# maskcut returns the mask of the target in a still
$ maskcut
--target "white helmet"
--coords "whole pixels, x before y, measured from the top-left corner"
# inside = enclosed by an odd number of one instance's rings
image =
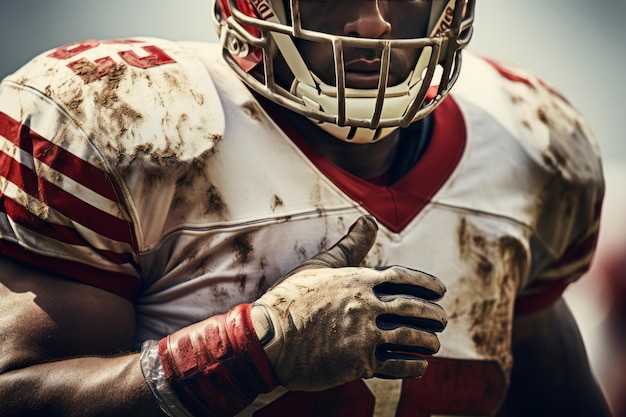
[[[471,39],[475,0],[424,0],[430,9],[425,37],[394,39],[347,36],[321,32],[303,27],[299,2],[312,0],[215,0],[214,14],[217,31],[221,41],[225,60],[252,89],[272,101],[305,116],[318,123],[321,128],[337,138],[354,143],[370,143],[387,135],[399,127],[405,127],[432,112],[448,93],[458,77],[461,64],[461,51]],[[370,48],[379,54],[380,67],[378,87],[364,89],[346,87],[346,75],[344,53],[349,48]],[[334,64],[334,80],[323,82],[321,76],[310,70],[294,40],[332,44]],[[396,48],[420,51],[413,68],[404,80],[393,85],[387,85],[390,74],[391,52]],[[284,87],[276,80],[274,66],[280,54],[292,75],[291,85]]]

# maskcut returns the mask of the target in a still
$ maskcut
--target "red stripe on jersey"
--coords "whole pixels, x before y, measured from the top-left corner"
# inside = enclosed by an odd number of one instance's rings
[[[62,225],[47,222],[34,215],[22,206],[0,192],[0,212],[4,212],[17,224],[36,231],[37,233],[63,243],[79,246],[89,246],[89,244],[74,228]],[[106,259],[120,265],[128,263],[134,266],[136,265],[131,253],[119,253],[93,248]]]
[[[118,272],[105,271],[88,265],[58,258],[53,258],[28,251],[16,244],[6,241],[0,240],[0,254],[6,255],[30,265],[34,265],[63,277],[72,279],[104,290],[115,294],[132,301],[137,294],[140,287],[140,281],[138,276],[130,275]]]
[[[401,394],[395,415],[399,417],[429,417],[433,415],[466,416],[478,416],[495,415],[506,397],[507,381],[503,371],[497,361],[464,360],[439,357],[428,357],[429,366],[423,378],[403,379]],[[289,392],[254,413],[254,417],[325,417],[329,416],[370,417],[374,416],[375,397],[362,380],[356,380],[325,391],[317,392]]]
[[[489,63],[500,75],[510,81],[522,83],[533,89],[536,87],[531,80],[524,74],[516,74],[512,68],[507,68],[504,64],[493,59],[492,58],[482,57],[485,61]],[[536,78],[536,82],[540,85],[548,90],[549,92],[558,97],[564,102],[569,104],[568,100],[557,90],[540,79]]]
[[[37,177],[29,167],[21,164],[0,149],[0,177],[4,177],[24,190],[37,190],[38,186],[38,181]],[[14,181],[14,179],[18,179],[19,183]]]
[[[3,176],[27,193],[71,219],[101,235],[111,239],[132,244],[131,229],[129,223],[97,208],[90,205],[59,187],[47,181],[3,152],[0,152],[0,176]],[[36,229],[36,222],[31,228]]]
[[[429,417],[433,415],[466,416],[480,416],[495,415],[506,398],[507,386],[506,378],[502,369],[496,361],[488,361],[453,359],[441,357],[427,357],[429,364],[425,375],[418,379],[403,379],[402,392],[397,414],[398,417]]]
[[[32,213],[24,207],[0,192],[0,210],[8,215],[15,223],[27,228],[33,230],[42,235],[50,237],[58,241],[72,245],[86,245],[85,240],[76,232],[74,228],[62,225],[51,223],[41,219]]]
[[[545,287],[541,293],[517,297],[514,310],[514,316],[519,316],[539,311],[550,306],[562,297],[562,295],[569,283],[560,280],[547,283],[543,285]]]
[[[577,268],[565,275],[550,279],[538,280],[532,283],[527,289],[531,294],[518,297],[515,307],[515,315],[522,315],[538,311],[551,305],[559,299],[569,284],[584,274],[589,269],[590,263],[587,262],[582,264]],[[581,240],[576,240],[555,263],[551,265],[546,271],[553,269],[565,268],[568,264],[577,262],[578,259],[583,259],[588,258],[595,249],[598,238],[598,232],[594,232]]]
[[[83,160],[32,131],[29,126],[22,124],[0,111],[0,135],[37,159],[68,177],[101,195],[111,200],[116,201],[116,193],[107,173]]]
[[[260,410],[254,413],[254,417],[325,417],[329,416],[354,417],[373,417],[375,398],[371,392],[360,379],[325,391],[317,392],[289,392]]]

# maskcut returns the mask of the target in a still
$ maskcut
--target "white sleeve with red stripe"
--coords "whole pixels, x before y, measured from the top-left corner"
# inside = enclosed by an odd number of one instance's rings
[[[163,238],[190,225],[206,226],[204,200],[211,181],[204,172],[207,158],[213,154],[224,130],[224,116],[219,98],[207,69],[194,53],[181,44],[154,38],[137,38],[122,40],[78,42],[41,54],[2,82],[0,93],[0,170],[0,209],[3,213],[0,228],[1,252],[54,272],[129,297],[136,294],[142,275],[140,255],[159,248]],[[150,279],[158,279],[163,271],[152,271]],[[165,265],[169,253],[159,257]]]
[[[131,225],[124,207],[117,199],[118,194],[105,165],[85,134],[62,108],[38,91],[11,81],[4,81],[0,89],[0,250],[4,254],[56,273],[110,290],[126,297],[132,296],[139,284]]]

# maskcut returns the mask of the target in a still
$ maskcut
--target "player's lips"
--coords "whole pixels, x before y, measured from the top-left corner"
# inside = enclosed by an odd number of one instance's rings
[[[347,87],[361,89],[374,89],[378,87],[380,72],[380,60],[377,59],[372,61],[361,59],[346,62],[345,69],[345,82]]]

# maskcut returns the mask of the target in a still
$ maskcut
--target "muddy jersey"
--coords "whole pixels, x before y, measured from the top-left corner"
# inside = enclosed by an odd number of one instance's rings
[[[108,290],[135,302],[137,317],[137,347],[144,339],[161,337],[180,328],[259,297],[278,277],[339,239],[358,216],[369,212],[379,220],[378,240],[364,263],[371,266],[399,264],[439,276],[449,288],[442,302],[451,319],[440,337],[442,349],[431,361],[426,377],[415,380],[362,380],[319,393],[288,392],[280,388],[259,398],[240,414],[252,416],[379,416],[488,415],[495,412],[504,398],[512,364],[511,333],[514,314],[543,307],[559,297],[565,287],[587,269],[595,244],[603,183],[597,147],[584,121],[564,99],[534,76],[503,64],[465,54],[463,74],[451,94],[434,113],[433,137],[423,157],[402,179],[389,186],[378,186],[350,174],[316,155],[281,119],[273,118],[221,60],[219,46],[141,38],[129,40],[85,41],[46,52],[4,80],[0,88],[0,252],[60,275]]]

